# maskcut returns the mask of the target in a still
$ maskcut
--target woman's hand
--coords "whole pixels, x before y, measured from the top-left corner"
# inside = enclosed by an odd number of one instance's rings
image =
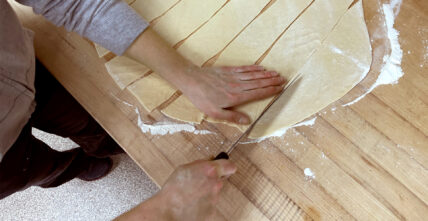
[[[225,120],[239,124],[246,124],[250,123],[250,119],[245,114],[228,109],[228,108],[252,101],[268,97],[278,93],[282,90],[285,82],[284,78],[274,71],[265,71],[263,67],[255,65],[249,66],[225,67],[215,67],[203,68],[195,67],[187,68],[186,73],[182,79],[177,85],[184,95],[188,97],[192,103],[210,117]]]
[[[239,124],[246,124],[250,123],[250,119],[245,114],[230,110],[228,108],[251,101],[269,97],[281,91],[285,82],[285,80],[276,73],[271,71],[265,71],[263,67],[255,65],[248,66],[228,67],[214,67],[200,68],[194,65],[179,54],[159,37],[154,31],[149,28],[139,36],[126,52],[127,55],[136,60],[141,62],[170,82],[183,92],[191,101],[197,107],[207,115],[214,118],[225,120]]]
[[[154,196],[120,217],[116,220],[144,220],[149,221],[153,220],[160,221],[166,220],[189,221],[209,220],[215,214],[215,206],[218,200],[220,191],[223,185],[224,177],[228,177],[236,172],[236,167],[230,160],[218,160],[214,161],[196,161],[192,163],[178,167],[170,176],[160,191]]]

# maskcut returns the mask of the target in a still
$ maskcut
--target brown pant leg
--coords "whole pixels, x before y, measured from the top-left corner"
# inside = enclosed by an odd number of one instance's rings
[[[88,155],[98,157],[105,157],[124,152],[119,146],[71,95],[59,84],[46,69],[46,68],[37,61],[36,66],[36,80],[35,84],[36,90],[36,100],[37,104],[36,109],[32,116],[32,126],[41,130],[71,139],[79,145]]]
[[[36,109],[29,122],[22,131],[18,139],[5,155],[3,159],[0,163],[0,199],[1,199],[13,193],[27,188],[33,185],[38,185],[44,187],[54,187],[62,184],[72,179],[77,176],[86,168],[88,160],[88,155],[99,157],[103,157],[124,152],[74,99],[65,90],[38,61],[36,64]],[[41,141],[35,138],[31,133],[32,127],[64,137],[69,137],[82,147],[70,151],[62,152],[55,151]]]
[[[27,124],[14,144],[6,154],[0,164],[0,199],[4,198],[15,192],[23,190],[34,185],[39,185],[45,187],[54,187],[62,184],[74,178],[78,175],[85,169],[87,157],[81,148],[76,149],[64,152],[59,152],[52,149],[41,141],[32,136],[30,124]]]

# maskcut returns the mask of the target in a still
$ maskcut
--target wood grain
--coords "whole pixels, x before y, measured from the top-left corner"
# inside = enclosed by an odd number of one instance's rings
[[[380,86],[360,101],[350,106],[343,105],[364,93],[378,77],[383,56],[390,52],[388,39],[378,37],[384,23],[380,8],[385,1],[364,0],[365,18],[372,42],[374,59],[369,76],[340,100],[332,104],[312,117],[317,117],[314,127],[302,126],[289,130],[283,137],[275,138],[259,143],[240,145],[230,158],[238,167],[238,172],[227,181],[221,196],[215,220],[424,220],[428,215],[428,69],[427,53],[428,26],[428,1],[408,0],[403,2],[395,27],[400,33],[399,40],[404,53],[402,67],[405,74],[396,85]],[[190,133],[180,133],[163,136],[154,136],[142,133],[137,125],[138,117],[136,111],[140,112],[142,122],[154,122],[166,119],[158,110],[147,114],[135,98],[126,90],[122,91],[118,88],[105,70],[104,63],[112,58],[111,54],[104,58],[98,58],[93,45],[75,34],[67,32],[50,24],[41,17],[33,14],[31,9],[12,3],[24,25],[35,31],[35,46],[37,56],[53,74],[110,134],[157,184],[161,185],[178,165],[202,158],[208,158],[227,148],[240,134],[238,130],[224,125],[203,123],[197,128],[213,131],[208,135],[197,135]],[[310,168],[316,175],[312,180],[303,174],[305,168]]]

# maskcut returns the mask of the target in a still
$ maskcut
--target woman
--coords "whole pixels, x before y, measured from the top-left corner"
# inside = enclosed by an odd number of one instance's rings
[[[111,169],[112,161],[108,156],[122,152],[120,148],[88,114],[56,81],[42,65],[35,60],[33,44],[33,32],[21,26],[15,13],[6,0],[0,0],[0,186],[0,199],[33,185],[44,187],[56,187],[76,177],[89,181],[98,179],[106,175]],[[193,103],[197,107],[209,116],[241,124],[249,124],[249,118],[244,114],[226,109],[246,102],[267,97],[281,91],[285,81],[275,72],[266,71],[260,66],[223,67],[201,68],[194,65],[182,57],[149,28],[148,24],[125,3],[119,0],[104,1],[100,0],[19,0],[18,2],[32,7],[35,12],[42,15],[53,23],[80,34],[120,55],[124,54],[144,64],[180,89]],[[230,162],[222,160],[214,162],[202,161],[182,167],[174,173],[159,194],[147,201],[124,217],[129,219],[134,214],[151,214],[160,218],[160,211],[175,217],[184,217],[202,209],[207,212],[199,213],[207,215],[213,208],[213,204],[206,196],[216,198],[221,187],[221,177],[231,175],[236,169]],[[65,152],[57,152],[31,135],[32,126],[47,132],[70,138],[81,147]],[[198,202],[198,206],[188,206],[184,203],[173,205],[171,200],[165,200],[177,195]],[[183,213],[174,213],[165,208],[154,206],[160,204],[172,208],[183,206],[193,209]],[[193,174],[188,180],[178,179],[183,171]],[[206,188],[185,189],[203,184]],[[196,190],[201,194],[189,194]],[[187,184],[181,186],[179,181]]]

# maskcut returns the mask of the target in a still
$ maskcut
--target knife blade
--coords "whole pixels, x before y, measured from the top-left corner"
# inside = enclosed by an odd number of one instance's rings
[[[229,157],[232,152],[238,145],[241,140],[248,135],[256,124],[269,109],[279,98],[282,94],[294,84],[301,76],[300,72],[299,74],[292,78],[292,79],[284,88],[280,93],[275,96],[265,108],[262,112],[251,124],[239,138],[228,148],[226,152],[222,152],[217,155],[214,159],[214,160],[223,159],[229,159]]]

